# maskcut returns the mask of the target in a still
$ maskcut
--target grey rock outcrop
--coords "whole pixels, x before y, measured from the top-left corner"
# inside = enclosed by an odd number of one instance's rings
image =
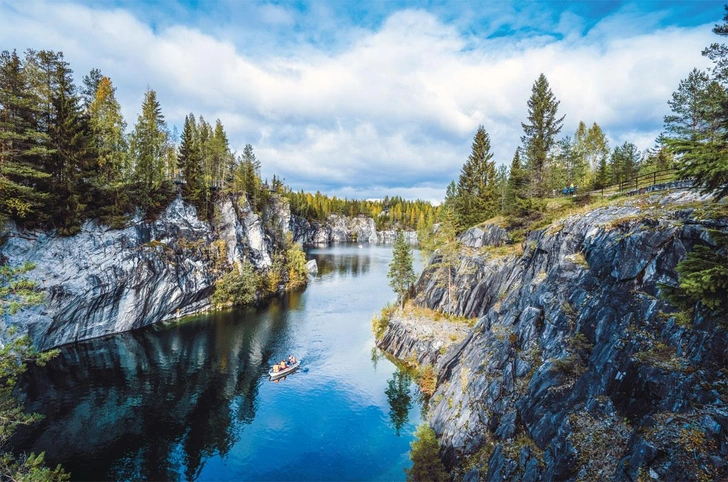
[[[377,241],[382,244],[393,244],[395,239],[398,232],[393,230],[385,230],[377,233]],[[403,230],[402,232],[403,236],[407,242],[411,245],[417,245],[418,241],[417,233],[414,231],[407,231]]]
[[[511,239],[506,230],[498,226],[490,224],[474,227],[468,229],[461,234],[458,239],[463,246],[474,248],[479,248],[485,246],[498,246],[510,243]]]
[[[697,244],[712,245],[711,229],[728,233],[728,219],[696,213],[696,204],[707,200],[690,192],[683,191],[626,201],[566,219],[543,230],[531,232],[524,243],[507,250],[464,251],[450,293],[440,278],[437,254],[418,280],[416,301],[423,306],[479,319],[463,342],[450,348],[438,361],[438,389],[430,400],[428,419],[442,442],[443,456],[457,478],[472,480],[635,480],[648,472],[663,480],[719,479],[728,475],[728,365],[728,335],[724,326],[700,319],[689,326],[677,322],[672,308],[661,298],[659,284],[677,282],[676,264]],[[402,324],[394,324],[384,348],[398,354],[404,341],[412,346],[417,332],[402,333]]]
[[[389,230],[377,231],[374,219],[362,215],[351,218],[347,216],[332,214],[325,223],[312,222],[294,215],[290,215],[288,228],[293,234],[294,241],[300,242],[305,246],[317,246],[348,242],[392,244],[396,235],[396,231]],[[417,236],[415,231],[403,231],[405,238],[413,245],[417,245]]]
[[[404,313],[397,311],[392,317],[382,339],[377,341],[377,346],[384,348],[397,359],[415,362],[419,365],[428,365],[437,366],[438,361],[447,348],[462,341],[469,334],[465,324],[455,322],[451,322],[445,319],[433,320]]]
[[[271,265],[271,237],[263,228],[260,218],[248,208],[247,201],[237,202],[226,198],[219,204],[220,220],[215,227],[199,220],[194,209],[177,198],[155,222],[147,222],[137,219],[126,229],[113,230],[90,221],[84,224],[79,235],[64,237],[42,232],[22,232],[13,228],[6,234],[7,240],[0,248],[0,253],[12,266],[31,261],[36,267],[26,275],[48,294],[44,304],[0,319],[4,334],[11,325],[18,328],[19,333],[28,333],[39,348],[44,349],[72,342],[125,331],[204,310],[208,307],[215,280],[225,271],[247,258],[261,271]]]

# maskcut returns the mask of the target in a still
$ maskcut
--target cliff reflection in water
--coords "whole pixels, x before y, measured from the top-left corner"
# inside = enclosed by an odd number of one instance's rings
[[[361,255],[357,255],[356,248],[352,246],[347,249],[351,250],[345,254],[329,255],[331,254],[319,254],[315,251],[310,253],[310,257],[317,261],[318,271],[319,275],[323,276],[333,272],[339,275],[358,276],[369,272],[371,265],[371,259],[368,251],[363,251]]]
[[[44,414],[43,421],[19,433],[16,441],[18,449],[37,452],[47,451],[46,460],[53,465],[61,460],[74,479],[98,479],[101,473],[108,479],[192,480],[197,477],[206,458],[214,454],[224,456],[235,443],[245,425],[250,423],[255,415],[258,387],[284,331],[286,309],[273,309],[262,312],[234,312],[215,315],[203,322],[192,321],[172,327],[142,330],[62,348],[60,355],[43,368],[30,369],[22,388],[27,410]],[[295,296],[281,303],[296,304]],[[210,322],[217,324],[216,329],[210,329]]]

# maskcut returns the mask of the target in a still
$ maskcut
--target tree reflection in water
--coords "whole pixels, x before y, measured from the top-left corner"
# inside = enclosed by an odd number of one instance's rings
[[[390,419],[398,437],[402,428],[408,421],[409,417],[409,413],[412,403],[412,398],[410,394],[411,376],[399,368],[387,382],[388,386],[385,391],[390,407]]]
[[[258,388],[268,368],[267,361],[276,350],[275,342],[286,328],[285,312],[295,308],[297,300],[296,295],[260,313],[241,311],[209,315],[203,323],[192,322],[171,327],[154,327],[63,347],[60,355],[45,367],[31,367],[21,387],[27,410],[42,413],[45,417],[42,422],[19,431],[14,443],[19,450],[36,452],[45,451],[47,461],[52,465],[60,461],[76,480],[105,478],[112,480],[193,480],[198,477],[206,459],[215,454],[224,457],[237,441],[243,429],[255,416]]]

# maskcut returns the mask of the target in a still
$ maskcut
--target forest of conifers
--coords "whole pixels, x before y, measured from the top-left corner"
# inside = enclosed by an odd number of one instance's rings
[[[330,214],[361,215],[374,216],[380,229],[396,226],[412,229],[434,223],[437,209],[428,202],[407,200],[397,197],[376,201],[347,200],[316,193],[294,192],[274,176],[270,184],[261,180],[260,163],[249,143],[238,156],[231,151],[227,135],[219,119],[212,125],[201,116],[187,115],[179,140],[171,133],[154,90],[147,89],[137,120],[129,132],[111,80],[95,68],[84,77],[80,86],[75,85],[71,68],[60,52],[27,50],[22,57],[15,51],[0,53],[0,219],[12,219],[22,227],[54,229],[65,235],[76,233],[85,219],[94,219],[113,227],[123,227],[131,215],[139,211],[152,218],[177,195],[176,181],[181,182],[182,195],[197,207],[201,218],[212,216],[211,201],[217,196],[229,193],[246,193],[253,209],[260,212],[274,193],[289,198],[293,212],[310,219],[324,221]]]

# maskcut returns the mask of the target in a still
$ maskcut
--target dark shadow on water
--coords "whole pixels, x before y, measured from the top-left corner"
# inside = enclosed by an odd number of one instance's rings
[[[209,315],[204,322],[194,320],[167,327],[154,327],[64,347],[59,355],[45,367],[30,369],[21,384],[21,395],[26,401],[26,409],[43,414],[45,418],[39,423],[19,431],[13,443],[19,451],[46,452],[46,461],[52,465],[61,461],[74,480],[108,479],[115,480],[145,479],[172,480],[197,478],[206,458],[214,454],[226,455],[245,426],[255,417],[258,388],[267,373],[269,360],[285,336],[287,310],[300,308],[300,298],[294,295],[290,299],[274,303],[264,311],[235,311]]]

